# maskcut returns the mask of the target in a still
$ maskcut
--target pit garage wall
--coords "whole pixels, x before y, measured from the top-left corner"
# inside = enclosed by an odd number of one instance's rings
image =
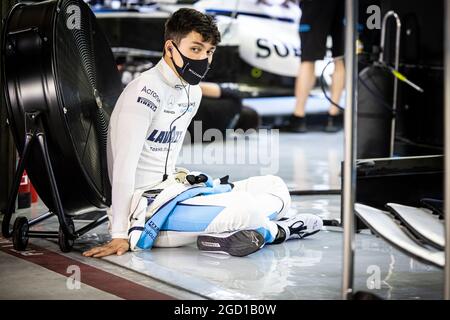
[[[5,208],[7,199],[12,182],[16,161],[16,151],[13,139],[6,120],[7,118],[7,114],[3,89],[3,83],[1,78],[0,81],[0,88],[1,92],[0,107],[0,211]],[[3,21],[10,9],[18,1],[14,0],[2,0],[0,3],[0,14]],[[0,28],[1,34],[3,34],[3,22]],[[0,72],[3,73],[2,67],[0,63]],[[3,43],[3,38],[1,42]]]

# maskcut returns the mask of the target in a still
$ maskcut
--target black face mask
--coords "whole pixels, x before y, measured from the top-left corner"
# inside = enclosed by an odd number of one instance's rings
[[[183,55],[173,41],[172,43],[179,53],[182,58],[183,62],[183,67],[181,68],[177,66],[172,56],[171,59],[178,73],[185,81],[191,85],[196,85],[203,79],[210,68],[209,67],[208,58],[203,59],[201,60],[197,60],[191,59]]]

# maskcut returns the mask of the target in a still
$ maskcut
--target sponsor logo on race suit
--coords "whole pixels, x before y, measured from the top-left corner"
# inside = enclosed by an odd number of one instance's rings
[[[145,86],[141,89],[140,93],[145,93],[151,97],[153,97],[159,105],[160,102],[160,99],[157,93],[152,90],[153,89],[148,88]]]
[[[153,142],[156,143],[162,144],[175,143],[179,141],[183,133],[183,131],[176,131],[176,127],[175,125],[170,133],[170,131],[154,129],[151,133],[147,139],[148,140]]]
[[[175,111],[173,110],[175,106],[175,99],[173,95],[172,95],[168,98],[167,103],[167,105],[164,110],[165,113],[174,114],[175,114]]]
[[[148,107],[153,111],[156,111],[157,107],[153,102],[146,98],[139,96],[137,100],[137,102],[143,104]]]
[[[192,112],[194,107],[195,107],[195,102],[190,102],[189,104],[189,108],[187,104],[188,103],[180,103],[178,104],[179,108],[179,111],[182,113],[184,113],[188,107],[187,114]]]

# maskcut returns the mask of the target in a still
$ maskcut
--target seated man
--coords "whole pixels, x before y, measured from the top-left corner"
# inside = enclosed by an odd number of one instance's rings
[[[195,10],[183,8],[174,13],[166,23],[163,57],[157,65],[129,83],[119,98],[110,120],[108,135],[108,170],[112,185],[112,204],[109,216],[112,240],[108,243],[85,252],[84,256],[102,257],[113,254],[121,255],[130,249],[129,237],[133,236],[135,229],[130,227],[130,221],[134,216],[132,205],[133,196],[137,190],[166,190],[178,184],[175,174],[175,165],[187,128],[199,106],[202,94],[199,83],[206,74],[215,49],[220,40],[220,34],[212,18]],[[279,177],[267,176],[252,178],[235,183],[232,192],[199,196],[185,201],[198,202],[190,205],[215,205],[223,208],[203,216],[204,230],[190,230],[187,225],[199,216],[173,212],[166,223],[170,225],[170,221],[181,217],[181,226],[186,225],[186,231],[181,228],[162,231],[156,239],[155,246],[178,246],[198,239],[200,249],[210,251],[212,245],[218,251],[240,256],[252,253],[267,243],[283,241],[290,238],[307,236],[320,230],[323,221],[313,215],[301,215],[281,221],[273,221],[269,219],[281,219],[290,206],[289,192],[283,181]],[[195,237],[183,237],[186,232]]]

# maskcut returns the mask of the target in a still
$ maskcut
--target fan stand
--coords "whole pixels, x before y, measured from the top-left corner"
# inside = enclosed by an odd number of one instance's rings
[[[60,248],[63,252],[67,252],[71,251],[75,239],[101,224],[107,220],[107,214],[101,217],[76,231],[72,218],[65,215],[55,178],[52,165],[49,156],[45,131],[42,125],[40,110],[35,112],[25,112],[25,126],[26,136],[23,151],[16,170],[10,194],[8,200],[2,223],[2,232],[4,237],[8,238],[13,236],[13,241],[14,249],[21,251],[25,250],[27,246],[29,238],[57,238],[59,243]],[[50,184],[53,203],[53,210],[49,208],[49,211],[29,221],[26,217],[19,217],[15,220],[12,232],[10,232],[10,223],[12,215],[15,210],[15,202],[23,173],[35,139],[37,141],[44,160],[47,178]],[[29,228],[53,216],[56,213],[60,226],[58,231],[30,231]],[[96,207],[91,211],[98,211]]]

